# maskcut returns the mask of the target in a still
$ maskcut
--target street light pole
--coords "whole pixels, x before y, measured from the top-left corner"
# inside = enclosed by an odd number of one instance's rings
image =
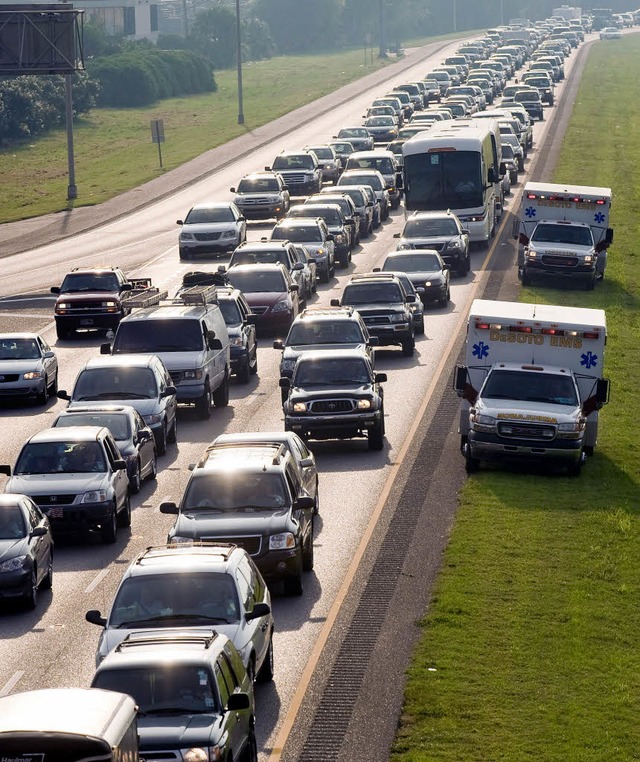
[[[387,58],[387,49],[385,31],[385,15],[384,0],[379,0],[379,41],[380,45],[379,50],[379,58]]]
[[[457,32],[457,4],[456,0],[453,0],[452,6],[453,14],[453,33]]]
[[[237,69],[238,105],[238,124],[240,125],[244,124],[243,101],[242,78],[242,64],[241,41],[240,5],[240,0],[236,0],[236,47]]]

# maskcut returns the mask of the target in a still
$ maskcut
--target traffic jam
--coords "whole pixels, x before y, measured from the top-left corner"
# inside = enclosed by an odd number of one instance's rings
[[[14,610],[37,609],[41,592],[54,587],[56,543],[113,545],[136,522],[130,499],[155,482],[181,442],[185,410],[200,423],[225,414],[245,388],[255,395],[276,386],[282,407],[280,428],[222,433],[204,444],[190,470],[183,494],[157,500],[154,511],[172,518],[165,544],[145,548],[123,571],[114,599],[78,615],[100,631],[91,686],[134,698],[96,700],[95,714],[108,718],[98,727],[77,726],[89,756],[104,753],[97,737],[112,725],[111,759],[131,753],[147,760],[258,760],[261,744],[255,725],[262,708],[255,686],[275,680],[274,633],[279,632],[272,599],[303,596],[322,546],[323,504],[318,448],[345,443],[340,456],[353,471],[388,447],[389,374],[399,374],[429,340],[431,319],[449,310],[456,284],[474,281],[473,253],[489,251],[508,212],[512,214],[517,276],[524,286],[563,285],[593,290],[604,277],[613,231],[609,225],[612,189],[527,181],[527,160],[535,145],[535,123],[548,118],[561,91],[567,62],[591,30],[589,18],[552,18],[531,26],[500,27],[464,44],[416,81],[399,81],[379,92],[358,123],[346,125],[308,145],[286,149],[230,187],[231,198],[194,203],[177,225],[177,258],[187,270],[173,293],[115,265],[73,268],[51,288],[57,345],[35,332],[0,333],[0,397],[14,405],[46,409],[56,399],[68,405],[47,418],[47,425],[24,441],[15,462],[0,464],[6,482],[0,501],[0,598]],[[472,474],[488,462],[536,462],[578,477],[596,447],[599,409],[609,400],[609,384],[603,373],[607,318],[602,310],[474,299],[466,318],[465,362],[455,368],[453,387],[460,400],[458,435],[466,471]],[[0,749],[4,757],[44,754],[69,742],[68,717],[35,712],[20,734],[9,726],[23,706],[20,692],[0,697]],[[60,388],[58,346],[71,347],[88,335],[102,341],[67,389]],[[383,228],[393,229],[394,246],[377,267],[367,267],[367,246]],[[265,353],[277,358],[277,377],[259,375]]]

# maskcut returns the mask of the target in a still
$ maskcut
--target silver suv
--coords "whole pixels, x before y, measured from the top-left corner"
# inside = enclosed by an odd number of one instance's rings
[[[290,196],[283,178],[279,172],[262,172],[247,175],[242,178],[237,188],[231,188],[230,192],[235,194],[234,202],[244,215],[246,219],[256,220],[274,218],[279,219],[285,216],[290,206]]]
[[[287,240],[293,243],[303,244],[307,249],[311,257],[315,260],[320,280],[327,283],[334,273],[335,267],[335,251],[334,236],[330,233],[324,219],[317,217],[303,217],[299,218],[286,218],[275,225],[270,236],[272,241],[282,241]]]
[[[457,216],[451,212],[417,212],[407,219],[403,231],[393,236],[400,239],[397,248],[398,250],[417,249],[429,249],[437,251],[444,262],[460,276],[464,276],[470,271],[470,256],[469,231],[463,228]]]

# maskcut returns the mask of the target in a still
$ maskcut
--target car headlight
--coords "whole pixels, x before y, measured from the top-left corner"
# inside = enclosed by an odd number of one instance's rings
[[[186,232],[184,231],[180,233],[180,240],[184,241],[189,240],[194,240],[194,237],[192,233]]]
[[[357,405],[358,409],[362,410],[366,410],[371,409],[372,405],[372,404],[371,400],[367,399],[359,399]]]
[[[281,550],[295,548],[296,544],[295,536],[291,532],[286,532],[270,536],[269,541],[269,550]]]
[[[211,762],[219,760],[222,758],[222,750],[218,745],[204,748],[198,747],[190,748],[183,751],[182,756],[183,762]]]
[[[204,374],[202,368],[197,368],[199,369],[187,370],[183,371],[183,375],[184,379],[191,380],[198,380],[202,379]]]
[[[234,228],[233,230],[229,230],[225,231],[224,232],[222,236],[224,238],[233,238],[237,236],[237,232]]]
[[[151,425],[161,423],[163,419],[162,414],[150,414],[145,416],[144,414],[143,419],[147,425]]]
[[[272,309],[272,312],[281,312],[289,310],[289,306],[288,301],[285,299],[277,302]]]
[[[302,402],[297,402],[293,404],[293,412],[296,413],[301,413],[306,412],[307,407],[306,403]]]
[[[71,304],[69,303],[62,302],[55,305],[55,312],[57,313],[64,312],[71,309]]]
[[[586,254],[584,260],[585,264],[590,264],[593,260],[594,259],[593,255],[588,254],[587,256]],[[25,377],[26,379],[26,374]]]
[[[319,247],[315,252],[314,256],[321,256],[327,253],[323,247]]]
[[[17,571],[21,569],[26,565],[27,557],[26,555],[22,555],[8,560],[0,564],[0,572],[10,572]]]
[[[528,249],[524,251],[525,255],[528,259],[536,259],[538,255],[536,251],[534,250]]]
[[[400,313],[396,314],[392,314],[389,318],[391,323],[400,323],[405,322],[406,319],[404,314]]]
[[[458,241],[448,242],[447,248],[450,250],[460,250],[461,248],[461,243]]]
[[[397,248],[397,250],[406,250],[411,249],[411,244],[400,242]]]
[[[343,243],[344,241],[344,236],[341,234],[336,234],[335,237],[335,241],[338,243]]]
[[[34,380],[42,378],[43,376],[42,372],[38,371],[30,371],[32,372],[27,372],[23,374],[24,381],[25,380]]]
[[[586,423],[586,418],[582,417],[576,421],[569,422],[565,423],[560,423],[558,426],[558,432],[571,433],[578,433],[584,430]]]
[[[234,337],[230,337],[230,345],[233,346],[242,346],[244,342],[244,340],[243,336],[238,336]]]
[[[107,494],[106,490],[91,490],[93,491],[85,492],[81,500],[81,503],[102,503],[107,502]]]
[[[287,359],[282,361],[281,365],[282,369],[290,371],[294,369],[296,363],[296,359]]]
[[[470,416],[472,427],[475,431],[494,431],[496,424],[496,419],[492,416],[477,413]]]

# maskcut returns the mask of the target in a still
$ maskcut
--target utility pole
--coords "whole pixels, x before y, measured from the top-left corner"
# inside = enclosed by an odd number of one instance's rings
[[[453,0],[452,4],[453,18],[453,33],[457,32],[457,0]]]
[[[385,0],[379,0],[379,41],[380,45],[379,54],[379,58],[387,58],[387,50],[385,30],[385,13],[384,4]]]
[[[183,22],[183,31],[185,39],[188,35],[188,23],[187,4],[187,0],[182,0]]]
[[[240,125],[244,124],[243,102],[242,79],[242,60],[241,37],[240,6],[240,0],[236,0],[236,47],[237,69],[238,106],[238,124]]]

